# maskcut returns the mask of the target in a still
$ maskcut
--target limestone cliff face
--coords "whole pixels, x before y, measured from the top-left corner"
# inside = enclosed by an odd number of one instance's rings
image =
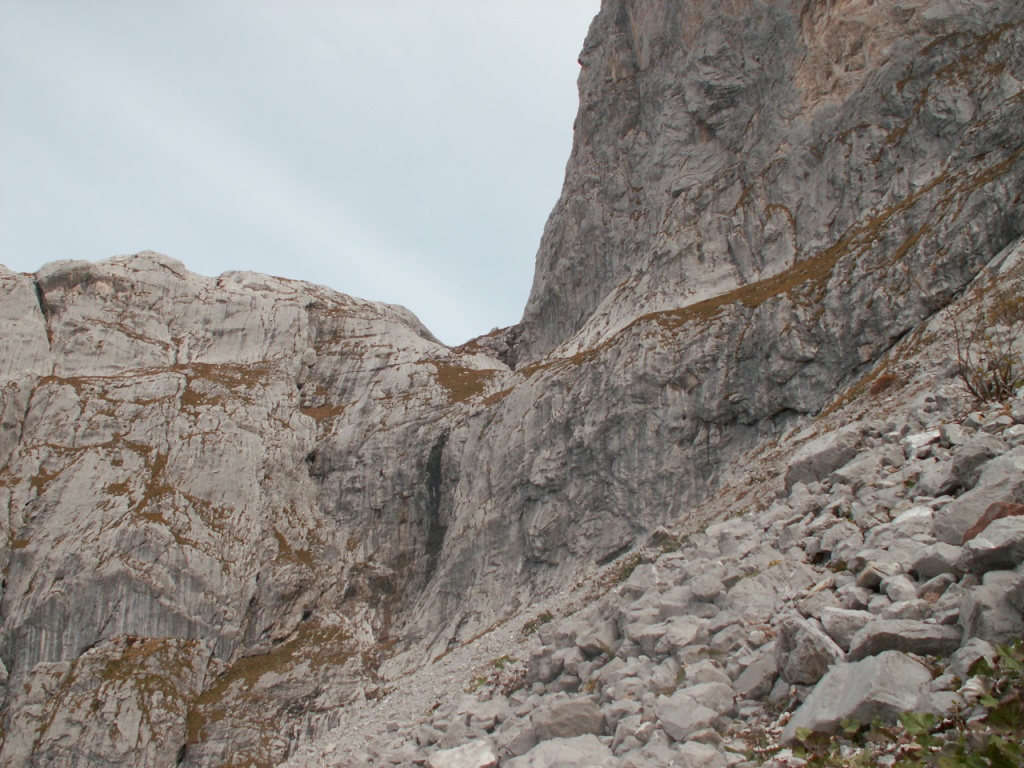
[[[817,256],[881,216],[890,219],[894,207],[948,186],[944,174],[972,174],[966,160],[981,161],[988,152],[1015,148],[1011,116],[1019,107],[1019,7],[1011,3],[911,2],[690,2],[607,0],[594,23],[581,56],[581,104],[563,193],[549,220],[537,259],[537,268],[516,351],[520,360],[537,360],[582,330],[587,343],[617,330],[647,312],[682,307],[763,280]],[[923,212],[888,229],[890,252],[919,230]],[[992,234],[1001,241],[1018,225],[1004,208]],[[974,135],[984,125],[988,135]]]
[[[564,190],[541,244],[534,289],[521,326],[449,350],[405,310],[351,298],[320,287],[245,272],[204,279],[159,254],[49,265],[33,276],[0,271],[0,521],[2,765],[272,765],[300,739],[328,728],[346,702],[379,693],[378,665],[393,649],[392,672],[467,639],[593,564],[611,559],[659,524],[698,525],[707,494],[728,492],[732,464],[830,403],[895,343],[952,300],[1024,227],[1024,14],[1016,4],[923,0],[898,4],[605,1],[582,53],[581,108]]]
[[[269,760],[289,744],[288,724],[329,725],[329,712],[363,691],[355,683],[372,679],[377,636],[385,636],[396,594],[429,578],[438,546],[436,456],[444,440],[443,417],[460,385],[480,389],[505,367],[482,355],[458,355],[443,347],[405,310],[352,299],[314,286],[250,274],[204,278],[155,253],[92,264],[78,262],[53,263],[34,276],[2,274],[3,304],[9,330],[0,377],[0,496],[4,575],[0,653],[7,671],[4,764],[64,765],[86,753],[94,764],[170,765],[179,753],[195,764],[218,764],[229,754]]]

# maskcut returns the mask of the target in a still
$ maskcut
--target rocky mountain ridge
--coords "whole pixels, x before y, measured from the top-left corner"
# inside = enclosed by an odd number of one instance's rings
[[[345,718],[352,705],[381,696],[393,681],[581,582],[667,524],[675,538],[776,494],[773,479],[786,473],[785,450],[819,429],[826,408],[876,407],[872,389],[903,344],[941,351],[935,375],[948,380],[950,354],[927,324],[986,273],[1012,260],[1022,227],[1024,79],[1021,11],[1014,4],[923,0],[892,5],[852,2],[688,4],[606,1],[581,56],[581,109],[564,194],[545,230],[533,293],[521,324],[448,350],[402,308],[361,301],[320,287],[248,273],[202,278],[160,254],[48,265],[35,275],[0,274],[0,484],[2,589],[3,765],[271,765]]]
[[[792,748],[802,729],[835,735],[854,720],[866,728],[876,717],[892,723],[901,712],[934,713],[937,733],[960,718],[981,723],[987,709],[978,700],[994,687],[991,673],[970,671],[979,659],[998,667],[996,647],[1024,638],[1024,401],[1018,397],[974,411],[958,376],[950,376],[948,339],[889,362],[900,377],[819,421],[818,429],[787,436],[780,445],[788,468],[753,508],[680,539],[665,529],[599,577],[583,580],[547,607],[521,615],[513,627],[498,627],[480,639],[474,665],[465,661],[456,680],[428,668],[413,675],[430,681],[396,680],[387,698],[352,710],[343,726],[291,758],[290,768],[423,764],[435,768],[506,766],[801,766]],[[873,752],[886,765],[912,740],[893,738]],[[748,472],[763,472],[779,459],[768,451]],[[932,322],[930,331],[946,330],[959,307]]]

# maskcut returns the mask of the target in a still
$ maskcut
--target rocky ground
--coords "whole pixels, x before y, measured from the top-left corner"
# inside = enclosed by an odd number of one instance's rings
[[[430,768],[581,766],[798,766],[806,763],[793,752],[808,732],[856,731],[850,723],[895,722],[902,712],[935,713],[928,724],[982,719],[986,708],[978,702],[993,684],[975,663],[996,664],[997,648],[1024,637],[1024,413],[1024,391],[984,404],[968,394],[956,358],[957,332],[962,334],[969,300],[934,319],[922,335],[907,339],[835,408],[752,459],[741,478],[769,475],[737,510],[731,496],[713,511],[722,519],[687,537],[662,529],[637,549],[599,572],[584,574],[562,595],[385,685],[383,698],[349,709],[342,724],[324,740],[302,747],[287,764],[290,768],[427,764]],[[895,762],[899,738],[875,750],[878,764]],[[991,318],[992,293],[982,283],[970,294],[990,303],[978,317]],[[987,326],[986,338],[1004,338],[1012,327]]]

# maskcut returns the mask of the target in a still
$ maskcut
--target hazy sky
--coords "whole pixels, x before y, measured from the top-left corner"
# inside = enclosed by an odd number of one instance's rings
[[[57,259],[94,260],[150,249],[173,256],[201,275],[247,269],[318,282],[354,296],[405,304],[450,345],[518,320],[529,292],[537,244],[561,186],[577,103],[577,58],[598,0],[0,0],[0,264],[25,272]]]

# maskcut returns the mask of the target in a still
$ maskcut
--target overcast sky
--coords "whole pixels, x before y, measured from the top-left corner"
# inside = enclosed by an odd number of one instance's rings
[[[453,344],[519,320],[531,285],[534,258],[546,217],[557,199],[572,141],[579,53],[598,0],[19,0],[0,0],[0,264],[25,272],[57,259],[94,260],[150,249],[173,256],[203,275],[244,268],[317,282],[354,296],[406,304],[446,343]]]

